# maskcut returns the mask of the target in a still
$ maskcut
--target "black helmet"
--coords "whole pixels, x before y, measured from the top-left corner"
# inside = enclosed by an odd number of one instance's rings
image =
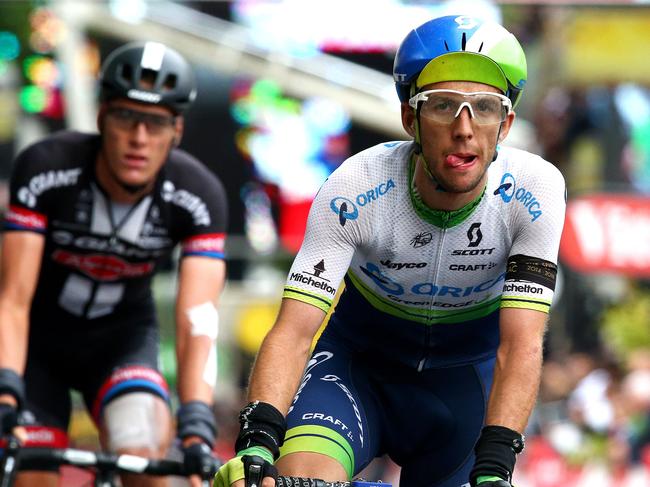
[[[196,95],[196,86],[193,70],[187,61],[176,51],[156,42],[133,42],[122,46],[110,53],[102,66],[100,77],[100,99],[104,101],[119,97],[156,105],[166,106],[176,113],[181,113],[191,105]]]

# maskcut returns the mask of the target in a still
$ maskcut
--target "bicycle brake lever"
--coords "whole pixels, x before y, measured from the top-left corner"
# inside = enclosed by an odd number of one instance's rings
[[[261,487],[262,483],[262,465],[250,464],[248,470],[248,475],[245,477],[246,481],[246,487]]]

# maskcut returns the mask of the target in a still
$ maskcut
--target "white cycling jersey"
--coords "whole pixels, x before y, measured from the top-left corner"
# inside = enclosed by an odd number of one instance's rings
[[[498,157],[489,168],[486,189],[477,200],[456,211],[436,211],[425,206],[412,184],[415,160],[412,142],[389,142],[370,148],[348,159],[323,184],[310,210],[305,239],[289,273],[283,296],[305,302],[328,311],[346,273],[348,285],[335,314],[342,305],[347,311],[339,317],[352,332],[357,321],[368,321],[368,302],[379,315],[373,319],[396,324],[412,322],[439,327],[445,324],[467,323],[497,314],[499,307],[519,307],[548,312],[554,292],[557,257],[565,210],[565,182],[558,169],[540,157],[518,149],[500,147]]]

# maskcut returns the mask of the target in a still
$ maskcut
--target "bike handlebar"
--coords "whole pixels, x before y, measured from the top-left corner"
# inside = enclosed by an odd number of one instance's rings
[[[52,448],[21,448],[15,440],[11,440],[8,444],[3,466],[4,471],[0,473],[0,478],[5,479],[0,483],[0,487],[4,487],[4,480],[8,480],[16,470],[42,470],[67,465],[83,468],[94,468],[101,472],[134,473],[161,476],[168,475],[186,477],[196,473],[187,471],[183,462],[178,460],[162,459],[153,459],[125,454],[117,454],[69,448],[60,449]],[[276,487],[391,487],[380,482],[370,482],[362,480],[328,482],[318,479],[278,476]],[[214,472],[221,465],[216,458]],[[203,478],[205,482],[212,480]],[[8,457],[11,461],[7,462]]]
[[[4,453],[1,458],[0,487],[10,487],[17,471],[36,470],[47,470],[64,465],[93,469],[99,473],[131,473],[158,476],[176,476],[187,477],[191,475],[201,475],[196,472],[189,472],[182,461],[167,459],[153,459],[125,454],[118,454],[70,448],[21,448],[20,443],[14,438],[9,438]],[[215,473],[221,463],[216,458],[214,468]],[[202,479],[206,484],[212,480],[212,476]]]
[[[152,459],[126,454],[115,454],[74,449],[29,448],[21,450],[18,456],[18,470],[40,470],[50,467],[57,467],[63,465],[69,465],[79,467],[94,467],[100,470],[111,470],[121,473],[136,473],[161,476],[169,475],[186,476],[194,473],[186,471],[183,462],[175,460],[161,459]]]

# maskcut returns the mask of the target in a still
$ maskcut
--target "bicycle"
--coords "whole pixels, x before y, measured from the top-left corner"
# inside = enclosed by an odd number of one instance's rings
[[[92,487],[116,487],[116,474],[123,473],[163,476],[177,476],[186,477],[197,472],[187,472],[182,461],[167,459],[152,459],[131,455],[100,452],[70,448],[30,448],[22,449],[17,439],[11,436],[7,439],[5,450],[0,458],[0,487],[13,487],[16,473],[23,470],[47,470],[65,465],[94,470],[95,476]],[[391,487],[391,485],[380,482],[370,482],[359,478],[351,481],[329,482],[318,479],[278,476],[276,487]],[[202,477],[203,486],[209,487],[214,473]],[[215,458],[214,472],[220,466],[220,462]]]

